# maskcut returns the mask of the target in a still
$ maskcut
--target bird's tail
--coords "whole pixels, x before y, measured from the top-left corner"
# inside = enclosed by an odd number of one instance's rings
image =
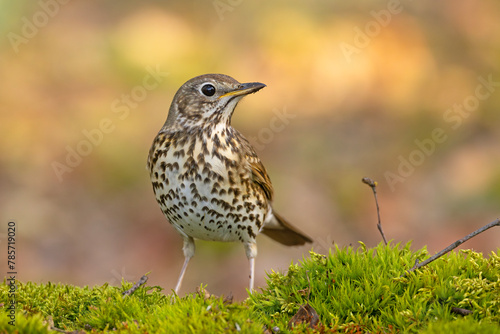
[[[272,217],[270,217],[262,229],[262,233],[276,241],[287,246],[303,245],[306,243],[311,243],[312,241],[310,238],[289,223],[283,218],[276,213],[272,211],[268,214]]]

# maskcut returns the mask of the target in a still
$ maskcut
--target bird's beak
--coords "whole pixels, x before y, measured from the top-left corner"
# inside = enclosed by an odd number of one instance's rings
[[[251,83],[244,83],[239,85],[236,89],[226,93],[220,96],[219,99],[222,98],[230,96],[240,96],[247,95],[253,93],[254,93],[265,87],[266,87],[266,85],[258,82],[253,82]]]

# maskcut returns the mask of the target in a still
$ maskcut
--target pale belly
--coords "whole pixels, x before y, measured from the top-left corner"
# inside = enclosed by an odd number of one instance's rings
[[[225,163],[217,156],[205,155],[201,160],[196,160],[197,154],[193,154],[190,159],[175,153],[172,149],[165,157],[156,162],[158,174],[151,175],[157,200],[162,210],[169,221],[182,235],[204,240],[221,241],[234,241],[249,242],[254,241],[256,236],[260,231],[268,211],[268,206],[262,195],[252,190],[244,171],[233,168],[226,168]]]

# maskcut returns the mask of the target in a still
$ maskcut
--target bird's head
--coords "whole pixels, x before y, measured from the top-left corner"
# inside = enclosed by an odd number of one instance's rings
[[[258,91],[267,85],[256,82],[242,84],[231,77],[221,74],[206,74],[191,79],[182,85],[174,96],[164,128],[180,128],[203,127],[223,123],[230,124],[231,117],[237,104],[244,96]]]

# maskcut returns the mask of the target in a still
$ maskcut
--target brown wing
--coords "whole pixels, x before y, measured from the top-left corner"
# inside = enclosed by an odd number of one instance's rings
[[[263,191],[266,197],[271,202],[273,198],[273,190],[271,182],[269,177],[262,163],[259,158],[255,155],[252,156],[247,156],[247,160],[249,164],[251,170],[252,176],[252,181],[260,187]]]
[[[273,198],[273,190],[271,182],[266,170],[257,154],[251,145],[245,137],[235,129],[231,129],[234,131],[233,135],[235,138],[236,143],[240,146],[241,152],[243,152],[242,157],[247,167],[251,173],[251,181],[260,188],[263,192],[267,200],[271,202]]]

